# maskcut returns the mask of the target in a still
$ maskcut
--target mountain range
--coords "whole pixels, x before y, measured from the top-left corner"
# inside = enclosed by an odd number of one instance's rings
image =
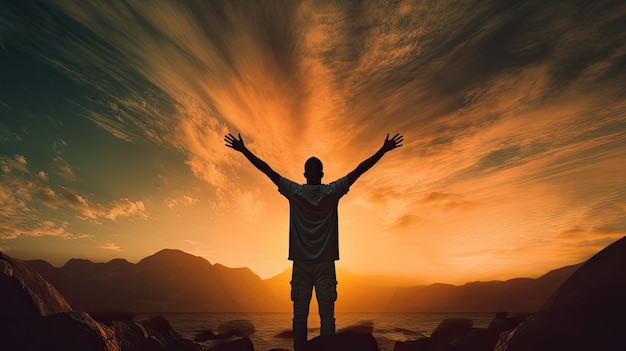
[[[270,279],[262,279],[248,268],[230,268],[178,250],[164,249],[134,264],[122,259],[115,259],[106,263],[96,263],[80,259],[71,259],[63,267],[55,267],[46,261],[38,260],[26,261],[48,281],[54,285],[74,309],[86,311],[109,310],[128,310],[136,313],[147,312],[288,312],[292,309],[289,294],[290,269]],[[536,279],[518,278],[505,281],[473,282],[462,285],[436,284],[401,287],[382,286],[372,277],[353,275],[342,269],[337,270],[339,299],[336,304],[336,312],[492,312],[500,310],[520,312],[533,312],[538,310],[552,293],[578,268],[580,264],[554,270]],[[311,311],[318,310],[313,298]]]

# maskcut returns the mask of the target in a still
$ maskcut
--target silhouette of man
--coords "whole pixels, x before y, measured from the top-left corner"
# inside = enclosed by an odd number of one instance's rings
[[[278,188],[279,192],[289,200],[290,208],[289,247],[289,260],[293,260],[293,267],[291,285],[291,296],[294,311],[293,326],[294,347],[297,351],[301,345],[307,341],[307,322],[313,286],[315,288],[321,322],[321,335],[331,335],[335,333],[334,304],[337,298],[335,265],[334,261],[339,259],[338,246],[338,218],[337,209],[339,199],[348,192],[351,185],[364,173],[380,160],[385,153],[403,145],[403,137],[397,134],[390,139],[388,133],[381,148],[373,155],[358,165],[354,170],[343,177],[328,184],[322,184],[321,180],[324,174],[322,162],[316,157],[309,158],[304,165],[304,174],[307,184],[298,184],[281,176],[267,164],[248,150],[239,133],[236,139],[230,132],[225,138],[226,146],[240,152],[257,168],[269,177]]]

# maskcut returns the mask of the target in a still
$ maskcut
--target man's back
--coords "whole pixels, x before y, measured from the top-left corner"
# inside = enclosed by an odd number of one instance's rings
[[[349,184],[347,176],[329,184],[299,184],[282,177],[279,182],[279,191],[290,201],[289,260],[314,261],[333,261],[339,259],[338,250],[338,214],[337,207],[339,199],[349,191]]]

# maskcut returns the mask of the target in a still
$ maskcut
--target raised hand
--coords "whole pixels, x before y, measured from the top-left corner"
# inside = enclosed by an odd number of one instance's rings
[[[226,142],[225,146],[232,148],[237,151],[242,152],[245,150],[245,146],[240,134],[238,134],[238,139],[234,137],[230,132],[229,134],[225,136],[224,141]]]
[[[389,134],[387,134],[386,138],[383,145],[382,149],[386,152],[390,151],[398,147],[401,147],[402,145],[403,140],[403,136],[398,133],[395,135],[390,139],[389,138]]]

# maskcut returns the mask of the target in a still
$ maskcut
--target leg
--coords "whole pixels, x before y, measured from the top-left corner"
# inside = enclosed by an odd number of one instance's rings
[[[334,304],[337,298],[337,292],[336,287],[337,283],[335,269],[334,261],[319,263],[315,273],[315,283],[316,295],[318,303],[321,322],[321,335],[331,335],[335,334]]]
[[[294,315],[292,328],[294,340],[294,349],[296,350],[307,341],[307,322],[309,311],[309,307],[312,294],[313,283],[311,279],[306,265],[301,262],[294,261],[293,266],[291,286],[291,298],[293,302]]]

